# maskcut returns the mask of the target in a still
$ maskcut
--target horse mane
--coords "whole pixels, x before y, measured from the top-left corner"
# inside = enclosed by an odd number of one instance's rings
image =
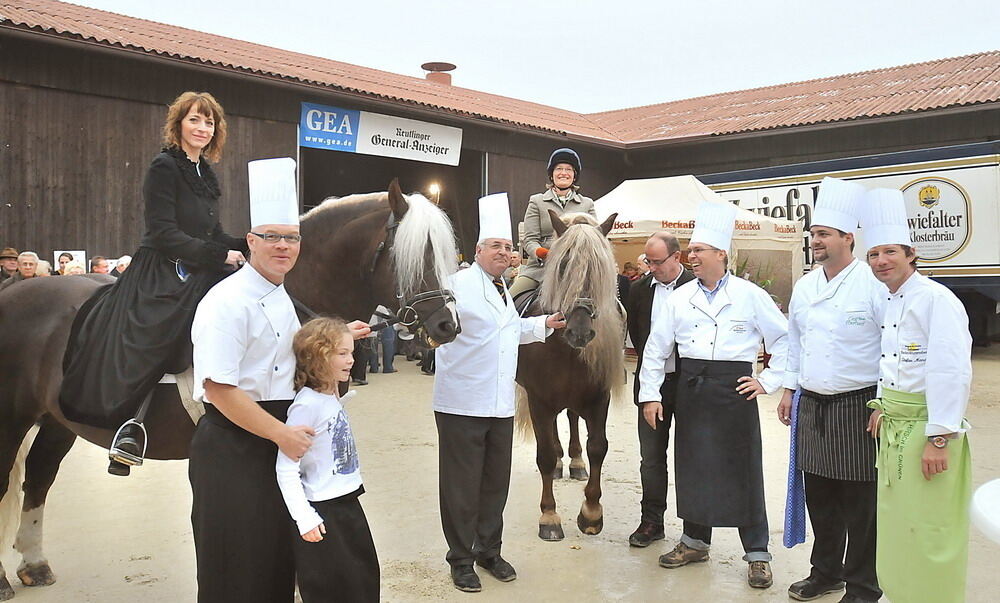
[[[594,323],[595,335],[593,340],[578,352],[582,361],[588,366],[590,375],[597,385],[606,387],[613,392],[622,387],[624,370],[624,322],[616,296],[617,280],[617,267],[611,245],[598,228],[597,221],[587,214],[569,213],[562,217],[569,229],[553,243],[546,260],[544,278],[539,291],[540,303],[546,312],[562,311],[568,314],[577,298],[592,298],[598,318]]]
[[[423,277],[428,268],[432,269],[441,287],[447,287],[448,277],[457,270],[456,238],[451,223],[444,211],[420,194],[403,195],[408,204],[408,209],[397,227],[391,254],[398,290],[405,300],[419,292]],[[335,211],[338,222],[345,223],[371,212],[376,205],[388,209],[388,192],[375,192],[328,198],[305,214],[301,219],[305,220],[324,215],[332,215]],[[430,253],[426,253],[429,245]]]

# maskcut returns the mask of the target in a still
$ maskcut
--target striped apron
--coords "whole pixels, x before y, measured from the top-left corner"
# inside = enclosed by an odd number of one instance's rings
[[[948,469],[927,481],[922,474],[922,456],[927,440],[924,434],[928,416],[925,396],[919,393],[909,393],[883,388],[883,399],[870,401],[869,407],[882,410],[878,456],[878,488],[876,569],[880,585],[889,599],[898,603],[925,601],[948,603],[964,601],[966,576],[971,488],[971,457],[968,439],[963,433],[948,444]]]
[[[876,386],[834,395],[822,395],[803,389],[799,402],[797,428],[797,462],[799,470],[830,479],[873,482],[876,478],[875,460],[876,452],[876,442],[866,430],[871,411],[866,404],[876,395]]]

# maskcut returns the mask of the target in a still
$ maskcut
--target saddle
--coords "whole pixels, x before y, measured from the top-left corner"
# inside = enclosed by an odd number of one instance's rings
[[[525,291],[514,297],[513,302],[515,309],[520,317],[524,317],[526,312],[539,296],[539,288],[536,288]]]

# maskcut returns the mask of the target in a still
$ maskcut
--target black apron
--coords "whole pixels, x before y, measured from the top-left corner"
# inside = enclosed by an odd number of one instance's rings
[[[294,594],[295,570],[291,536],[295,527],[280,493],[275,470],[277,447],[274,443],[247,432],[231,422],[211,404],[206,404],[206,414],[198,423],[191,445],[189,474],[193,495],[191,514],[197,564],[198,602],[203,603],[292,603]],[[261,407],[284,423],[291,400],[260,402]]]
[[[179,279],[175,263],[158,251],[148,247],[139,247],[128,269],[114,282],[99,289],[81,308],[74,320],[63,361],[64,376],[59,397],[60,406],[67,419],[91,426],[115,429],[134,416],[145,397],[166,373],[181,373],[191,365],[191,327],[197,306],[208,290],[229,273],[206,270],[193,271],[185,282]]]
[[[720,527],[736,527],[757,525],[766,520],[763,483],[761,437],[757,401],[747,399],[736,391],[739,377],[752,375],[752,363],[732,361],[709,361],[685,358],[681,362],[675,411],[675,481],[678,517],[703,526]]]
[[[803,389],[799,402],[797,425],[797,465],[802,471],[831,479],[851,481],[875,481],[877,477],[875,464],[877,444],[867,431],[868,420],[873,410],[867,407],[868,402],[876,397],[876,386],[834,395],[822,395]]]

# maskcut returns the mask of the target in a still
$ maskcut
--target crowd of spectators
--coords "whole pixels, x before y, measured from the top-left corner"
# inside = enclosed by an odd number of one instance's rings
[[[19,251],[12,247],[5,247],[0,253],[0,289],[8,287],[16,282],[31,278],[54,276],[84,274],[88,271],[83,263],[74,259],[73,255],[68,252],[61,253],[57,258],[58,269],[54,269],[50,262],[40,259],[37,253],[30,251]],[[108,274],[116,278],[128,267],[131,261],[131,257],[126,255],[118,259],[113,269],[107,257],[101,256],[94,256],[90,262],[90,273]]]

